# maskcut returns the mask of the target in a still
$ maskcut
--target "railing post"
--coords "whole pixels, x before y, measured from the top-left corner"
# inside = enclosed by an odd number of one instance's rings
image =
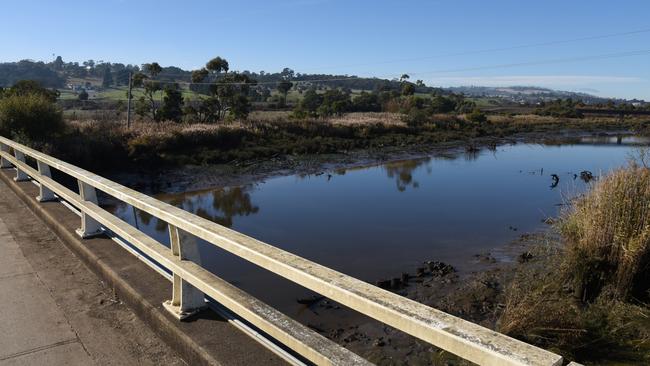
[[[49,188],[45,187],[43,183],[39,181],[40,189],[39,195],[37,197],[37,201],[42,202],[51,201],[56,199],[53,192]],[[46,177],[51,178],[51,173],[49,165],[46,164],[38,160],[37,163],[39,173],[42,177]]]
[[[81,208],[81,228],[76,230],[77,234],[81,236],[82,239],[84,239],[103,234],[101,230],[101,225],[94,219],[88,215]],[[82,200],[94,203],[94,204],[98,205],[98,202],[95,188],[92,186],[78,179],[79,190],[80,194]]]
[[[206,308],[205,295],[199,290],[174,273],[173,276],[173,282],[172,299],[164,302],[163,305],[173,316],[180,320],[187,318]],[[178,228],[172,224],[168,224],[172,254],[182,260],[188,260],[200,265],[200,255],[197,242],[195,237]]]
[[[16,177],[13,179],[18,182],[29,180],[29,178],[27,174],[21,170],[20,169],[20,168],[16,166]],[[14,149],[14,154],[16,159],[21,162],[25,162],[25,158],[24,153],[16,149]]]
[[[3,157],[1,158],[0,159],[0,168],[9,168],[12,166],[10,162]],[[9,153],[10,149],[8,145],[1,143],[0,144],[0,151],[4,152]]]

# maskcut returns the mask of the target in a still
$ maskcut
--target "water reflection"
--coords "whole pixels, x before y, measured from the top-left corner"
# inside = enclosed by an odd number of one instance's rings
[[[462,150],[452,155],[394,162],[375,166],[333,170],[314,175],[276,177],[259,184],[156,196],[162,200],[283,249],[337,270],[370,282],[411,271],[424,261],[433,260],[449,263],[462,270],[474,269],[474,255],[494,250],[518,238],[522,234],[542,229],[544,220],[557,214],[561,204],[570,196],[583,192],[589,181],[612,169],[625,164],[634,146],[615,139],[608,143],[561,145],[554,146],[531,144],[504,145],[475,152],[470,160]],[[273,277],[267,272],[205,244],[202,251],[204,265],[210,270],[263,300],[290,312],[297,298],[305,295],[304,290]],[[168,241],[166,224],[139,211],[137,217],[140,228],[162,242]],[[128,205],[115,209],[116,214],[133,223],[133,211]]]
[[[209,190],[190,192],[175,194],[162,194],[155,197],[170,204],[196,214],[201,217],[227,227],[232,227],[234,218],[253,215],[259,212],[259,207],[253,204],[248,190],[252,189],[252,186],[239,186],[235,187],[219,188]],[[165,222],[153,217],[148,213],[138,210],[136,215],[133,220],[136,226],[146,226],[153,227],[157,233],[162,233],[167,231],[167,225]]]
[[[205,191],[193,192],[189,192],[171,195],[164,195],[157,198],[176,206],[182,208],[187,211],[192,212],[203,218],[213,221],[227,227],[233,227],[233,217],[242,217],[257,214],[259,211],[259,207],[253,204],[249,192],[252,186],[239,186],[235,187],[219,188]]]
[[[612,144],[625,145],[646,145],[650,144],[650,137],[646,136],[620,135],[602,135],[600,136],[592,136],[582,137],[579,139],[580,143],[595,144],[601,144],[608,145]]]
[[[474,161],[478,159],[481,153],[480,149],[473,147],[469,148],[467,148],[464,153],[463,156],[466,161]]]
[[[430,162],[431,158],[427,158],[423,159],[400,161],[386,163],[383,167],[386,172],[388,177],[395,179],[396,184],[398,191],[402,192],[406,190],[409,186],[413,188],[418,188],[420,183],[413,178],[413,172],[421,166]],[[429,166],[429,173],[431,171]]]
[[[396,187],[399,192],[403,192],[408,188],[418,188],[420,183],[414,179],[413,172],[422,166],[426,164],[428,173],[432,173],[430,164],[432,157],[415,159],[401,160],[384,163],[381,168],[385,170],[387,177],[395,180]],[[349,173],[366,170],[370,167],[364,166],[348,168],[338,168],[330,172],[321,172],[313,174],[298,174],[295,176],[301,180],[313,177],[316,178],[323,176],[328,182],[337,176],[344,176]],[[459,156],[443,156],[439,159],[455,159]]]

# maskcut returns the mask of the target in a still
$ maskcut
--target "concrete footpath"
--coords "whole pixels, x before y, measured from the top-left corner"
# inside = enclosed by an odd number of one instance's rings
[[[164,343],[90,271],[59,240],[20,200],[4,183],[0,181],[0,366],[11,365],[185,365],[184,361]]]
[[[4,222],[0,218],[0,280],[0,329],[0,364],[5,365],[87,365],[93,363],[88,353],[50,294],[48,288],[41,282],[8,230]]]

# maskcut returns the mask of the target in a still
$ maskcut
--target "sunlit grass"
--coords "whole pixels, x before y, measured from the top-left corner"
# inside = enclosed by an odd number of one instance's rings
[[[574,200],[558,224],[564,245],[550,242],[537,248],[536,260],[521,269],[506,293],[505,309],[499,323],[498,330],[586,363],[609,364],[647,364],[650,360],[650,261],[650,170],[642,162],[647,161],[647,154],[643,152],[646,157],[632,160],[628,167],[613,171],[594,184],[588,193]]]

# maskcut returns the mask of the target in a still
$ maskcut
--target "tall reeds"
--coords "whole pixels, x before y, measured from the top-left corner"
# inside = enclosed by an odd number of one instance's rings
[[[538,247],[534,260],[520,268],[506,292],[506,303],[498,325],[500,331],[552,350],[579,361],[601,364],[634,364],[650,362],[650,169],[645,165],[647,152],[643,152],[626,167],[613,171],[594,183],[588,192],[573,200],[559,221],[558,228],[563,243],[552,240]]]

